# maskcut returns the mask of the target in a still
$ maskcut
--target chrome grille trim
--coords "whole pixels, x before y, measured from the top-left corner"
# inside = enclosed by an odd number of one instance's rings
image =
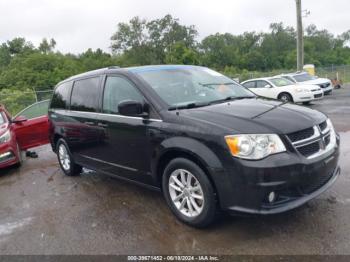
[[[288,139],[291,143],[297,152],[303,156],[307,159],[311,159],[316,158],[331,151],[335,146],[336,144],[336,134],[334,129],[331,123],[328,119],[327,121],[326,126],[323,131],[322,129],[321,131],[321,124],[324,124],[324,122],[320,124],[313,127],[314,133],[313,135],[305,139],[300,140],[292,142],[288,135],[287,136]],[[311,155],[307,156],[301,153],[298,149],[312,144],[318,142],[320,147],[319,151],[314,153]],[[326,141],[328,138],[329,142],[327,143]]]
[[[306,145],[309,143],[315,142],[316,138],[319,138],[320,140],[320,133],[319,128],[316,127],[318,126],[314,126],[313,129],[314,129],[314,133],[311,137],[297,141],[291,143],[296,147]]]

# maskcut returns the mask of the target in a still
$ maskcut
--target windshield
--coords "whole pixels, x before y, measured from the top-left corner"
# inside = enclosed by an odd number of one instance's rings
[[[271,82],[276,86],[279,87],[291,85],[295,84],[293,82],[287,79],[283,78],[269,78],[271,79],[267,79]]]
[[[294,79],[298,82],[303,82],[316,79],[317,78],[306,73],[302,74],[292,76],[294,77]]]
[[[5,120],[1,112],[0,113],[0,125],[6,122],[5,121]]]
[[[223,100],[230,98],[255,97],[255,95],[231,79],[219,73],[207,68],[199,67],[173,67],[175,68],[165,69],[161,68],[157,70],[150,70],[135,72],[148,83],[167,104],[171,107],[192,104],[210,104],[211,102]]]

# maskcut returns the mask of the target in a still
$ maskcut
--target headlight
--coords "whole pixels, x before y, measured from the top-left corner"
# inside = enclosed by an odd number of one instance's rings
[[[5,143],[9,141],[10,141],[11,137],[11,135],[10,130],[7,130],[4,134],[0,136],[0,144]]]
[[[278,153],[286,151],[285,147],[278,135],[274,134],[249,134],[245,135],[233,135],[225,136],[225,139],[230,151],[233,156],[241,158],[248,159],[256,160],[261,159],[269,155]]]
[[[305,92],[310,92],[310,90],[305,88],[297,88],[294,90],[298,93]]]

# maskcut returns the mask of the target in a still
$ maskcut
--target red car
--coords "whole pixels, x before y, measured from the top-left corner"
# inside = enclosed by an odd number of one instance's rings
[[[48,135],[49,125],[47,113],[48,109],[49,101],[45,100],[34,104],[25,109],[12,118],[8,111],[4,107],[0,105],[0,168],[2,168],[21,163],[21,151],[24,151],[34,147],[49,143]]]

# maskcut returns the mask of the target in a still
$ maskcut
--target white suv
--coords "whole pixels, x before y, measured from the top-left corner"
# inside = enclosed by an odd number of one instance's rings
[[[289,80],[282,77],[273,77],[269,78],[261,78],[248,80],[240,83],[245,87],[256,94],[264,97],[282,100],[283,101],[290,101],[290,102],[307,104],[314,100],[318,100],[323,98],[323,91],[319,86],[315,85],[306,85],[296,84]]]
[[[325,78],[318,78],[317,76],[313,76],[309,74],[306,72],[301,72],[297,73],[285,74],[279,76],[287,79],[297,84],[308,84],[317,85],[322,88],[323,91],[325,95],[330,94],[331,94],[334,88],[330,80]]]

